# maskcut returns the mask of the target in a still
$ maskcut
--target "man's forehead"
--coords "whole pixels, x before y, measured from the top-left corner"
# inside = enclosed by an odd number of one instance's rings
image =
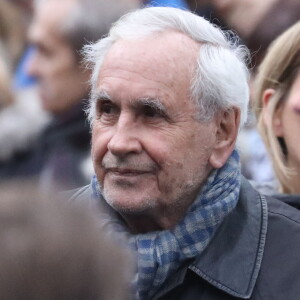
[[[184,63],[188,62],[195,53],[199,49],[199,45],[193,40],[184,34],[179,32],[171,31],[164,31],[166,32],[152,34],[148,36],[140,38],[129,39],[119,40],[115,43],[109,51],[107,55],[113,54],[116,56],[120,56],[128,59],[135,58],[139,58],[143,61],[146,58],[150,58],[155,61],[164,60],[170,61],[174,60],[176,61],[179,59]]]
[[[122,72],[129,72],[138,73],[145,77],[149,75],[157,77],[163,76],[166,81],[171,81],[177,78],[179,82],[181,77],[189,77],[193,72],[196,65],[196,57],[199,50],[199,45],[190,38],[182,33],[171,31],[166,31],[166,32],[154,34],[141,38],[121,40],[118,41],[113,45],[104,59],[100,75],[103,78],[108,73],[115,70],[119,70]]]

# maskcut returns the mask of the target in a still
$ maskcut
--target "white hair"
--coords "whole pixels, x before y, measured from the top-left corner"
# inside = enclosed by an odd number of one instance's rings
[[[190,12],[175,8],[165,7],[148,7],[134,11],[123,16],[111,27],[108,36],[94,44],[85,46],[84,51],[84,55],[88,66],[93,69],[91,81],[92,89],[92,96],[87,110],[89,121],[93,122],[95,111],[95,104],[93,98],[93,93],[96,92],[96,86],[101,66],[105,56],[113,44],[119,40],[136,39],[151,35],[157,33],[171,30],[183,33],[201,45],[197,59],[194,77],[191,83],[191,99],[196,102],[199,109],[199,120],[204,121],[208,121],[214,116],[217,111],[229,109],[235,107],[239,109],[241,113],[241,118],[240,127],[244,124],[247,118],[248,102],[249,102],[248,71],[245,60],[249,59],[249,53],[247,48],[238,44],[238,38],[229,32],[224,32],[203,18],[196,15]]]

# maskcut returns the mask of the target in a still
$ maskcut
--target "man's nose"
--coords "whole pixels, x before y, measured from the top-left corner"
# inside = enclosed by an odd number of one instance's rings
[[[123,115],[121,114],[118,121],[114,127],[112,136],[108,144],[108,149],[111,153],[115,155],[120,156],[126,155],[130,153],[134,153],[139,154],[142,150],[142,148],[140,132],[136,123],[130,116]]]

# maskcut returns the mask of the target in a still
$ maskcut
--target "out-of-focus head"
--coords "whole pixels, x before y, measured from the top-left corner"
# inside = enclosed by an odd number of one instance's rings
[[[273,40],[300,19],[300,2],[297,0],[267,0],[263,1],[257,0],[210,0],[216,12],[217,18],[219,18],[230,28],[235,30],[252,53],[252,71],[256,71],[256,68],[262,60],[268,47]]]
[[[15,182],[1,187],[0,196],[0,244],[1,248],[0,269],[0,299],[21,300],[43,299],[54,300],[81,300],[126,299],[127,289],[127,282],[131,276],[126,254],[120,250],[117,246],[97,224],[97,218],[88,208],[64,202],[54,196],[48,197],[35,193],[32,185],[24,185],[24,182]]]
[[[248,35],[252,33],[253,30],[257,24],[263,18],[265,14],[268,10],[277,0],[267,0],[263,1],[257,0],[245,0],[241,1],[237,0],[210,0],[211,3],[216,11],[217,16],[230,28],[235,29],[242,38],[242,39],[247,38]]]
[[[245,49],[239,46],[220,30],[202,18],[189,12],[173,8],[156,8],[140,9],[122,17],[111,29],[107,37],[95,44],[85,48],[87,59],[93,67],[92,84],[92,92],[89,114],[93,132],[92,153],[95,170],[106,200],[109,204],[126,217],[143,216],[143,226],[146,222],[145,216],[156,219],[158,227],[169,227],[181,217],[194,199],[211,170],[222,167],[232,151],[240,123],[244,123],[247,113],[248,98],[247,69],[244,61]]]
[[[244,37],[244,41],[247,46],[253,53],[252,58],[252,62],[254,69],[259,65],[264,57],[269,46],[277,37],[294,24],[300,19],[300,2],[297,0],[275,0],[277,1],[271,0],[271,6],[268,6],[267,10],[263,12],[261,17],[254,25],[252,29],[247,36]],[[266,1],[259,1],[263,4]]]
[[[132,4],[125,1],[84,0],[37,0],[35,3],[35,9],[34,18],[29,31],[29,38],[32,44],[36,46],[36,52],[32,59],[28,69],[29,74],[37,77],[42,104],[45,109],[55,114],[61,114],[68,110],[88,95],[88,85],[89,73],[84,67],[81,62],[80,51],[83,45],[90,42],[94,42],[106,34],[112,22],[118,19],[118,17],[132,8]]]
[[[291,193],[295,192],[295,188],[290,179],[293,172],[300,174],[300,151],[299,153],[300,141],[299,133],[300,125],[300,26],[300,22],[298,22],[286,31],[273,42],[268,50],[267,54],[259,68],[255,84],[255,106],[258,122],[258,126],[264,139],[266,145],[272,157],[275,171],[281,185],[281,190],[286,193]]]

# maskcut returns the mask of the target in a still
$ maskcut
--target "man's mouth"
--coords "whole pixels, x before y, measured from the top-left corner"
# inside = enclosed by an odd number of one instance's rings
[[[125,176],[135,176],[142,175],[152,173],[154,172],[146,170],[141,170],[126,168],[107,168],[106,171],[108,173],[112,173],[116,175]]]

